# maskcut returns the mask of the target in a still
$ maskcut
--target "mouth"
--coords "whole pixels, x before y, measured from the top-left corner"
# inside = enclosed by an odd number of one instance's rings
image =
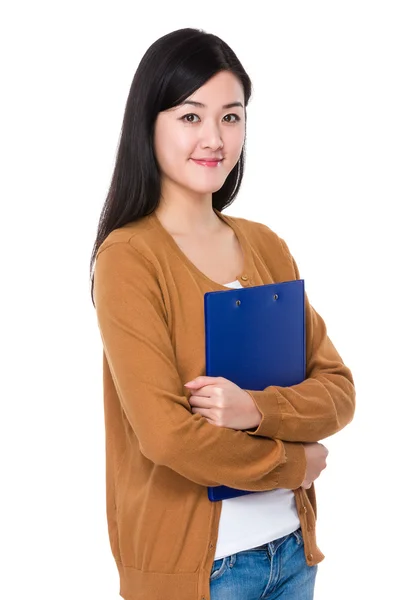
[[[192,159],[194,158],[190,159],[197,164],[202,166],[209,167],[216,167],[224,160],[222,159]]]

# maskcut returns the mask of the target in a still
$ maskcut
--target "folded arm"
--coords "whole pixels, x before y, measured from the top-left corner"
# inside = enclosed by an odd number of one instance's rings
[[[188,479],[205,486],[225,485],[251,491],[262,491],[278,488],[296,489],[303,481],[307,468],[303,444],[284,442],[212,425],[202,415],[191,413],[191,407],[183,391],[183,384],[176,367],[174,349],[171,342],[162,294],[154,265],[135,248],[129,240],[104,246],[98,254],[95,267],[94,296],[98,324],[106,357],[122,408],[145,456],[156,464],[167,466]]]

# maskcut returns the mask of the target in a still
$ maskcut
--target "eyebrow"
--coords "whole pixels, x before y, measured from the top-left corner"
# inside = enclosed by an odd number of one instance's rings
[[[202,103],[194,101],[188,100],[184,101],[181,105],[189,104],[190,105],[201,108],[206,108],[206,105]],[[222,109],[228,109],[234,107],[239,107],[244,108],[242,103],[240,102],[234,102],[227,104],[223,105]]]

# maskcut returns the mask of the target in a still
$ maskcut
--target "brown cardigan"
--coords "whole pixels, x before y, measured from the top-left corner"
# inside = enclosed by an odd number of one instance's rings
[[[103,344],[103,371],[106,454],[107,515],[110,544],[119,572],[121,597],[130,600],[209,600],[209,579],[214,557],[222,502],[209,502],[206,486],[222,485],[255,491],[285,488],[294,490],[303,533],[306,558],[309,565],[317,564],[325,557],[317,546],[315,533],[316,505],[314,486],[306,491],[299,487],[305,476],[305,454],[301,442],[319,441],[339,431],[352,420],[355,408],[355,391],[352,375],[328,337],[324,321],[306,299],[307,378],[300,384],[290,387],[269,386],[263,391],[249,391],[263,417],[256,430],[240,431],[213,425],[200,415],[192,413],[188,399],[191,393],[183,384],[205,373],[203,296],[207,291],[229,289],[209,279],[189,260],[153,213],[112,232],[100,247],[96,260],[94,294],[98,324]],[[216,212],[235,232],[244,253],[244,268],[237,278],[244,287],[301,278],[297,266],[284,241],[264,224]]]

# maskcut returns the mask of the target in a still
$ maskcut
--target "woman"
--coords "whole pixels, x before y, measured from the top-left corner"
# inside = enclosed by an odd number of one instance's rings
[[[323,557],[315,538],[316,505],[313,482],[326,465],[327,449],[318,441],[342,429],[354,417],[355,395],[352,376],[327,335],[325,324],[306,298],[307,378],[299,385],[283,388],[271,386],[259,391],[244,390],[223,377],[205,377],[203,299],[205,292],[299,279],[298,268],[284,241],[264,224],[221,214],[239,193],[244,167],[246,109],[251,93],[251,81],[233,51],[219,37],[194,29],[182,29],[161,37],[147,51],[139,64],[129,92],[113,178],[101,216],[91,262],[93,298],[103,345],[103,361],[106,450],[107,517],[110,543],[120,576],[120,595],[127,600],[207,600],[275,598],[311,600],[317,567]],[[209,501],[206,486],[224,485],[257,493],[218,502]]]

